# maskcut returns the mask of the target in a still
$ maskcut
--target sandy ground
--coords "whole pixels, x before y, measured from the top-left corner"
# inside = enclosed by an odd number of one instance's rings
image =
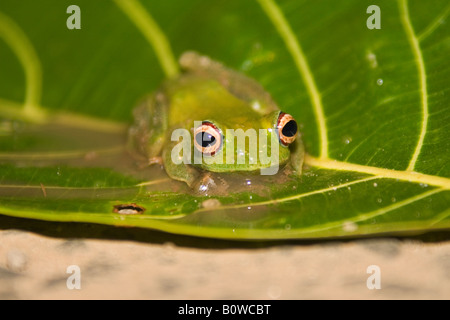
[[[52,223],[18,219],[0,216],[0,299],[276,299],[450,299],[450,232],[444,232],[405,238],[383,238],[356,240],[311,242],[299,241],[290,242],[246,243],[192,238],[139,229],[119,228],[84,224]],[[73,265],[79,266],[81,289],[68,290],[67,279],[76,273],[67,273],[67,268]],[[367,274],[367,268],[372,265],[379,266],[381,289],[368,289],[367,282],[374,284],[377,273]],[[71,277],[69,285],[77,282]]]

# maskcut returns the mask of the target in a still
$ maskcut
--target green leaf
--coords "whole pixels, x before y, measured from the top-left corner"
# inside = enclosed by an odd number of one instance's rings
[[[66,26],[68,1],[25,1],[3,0],[0,9],[0,214],[53,221],[73,221],[148,228],[196,236],[237,239],[268,239],[350,237],[380,234],[400,234],[450,228],[450,68],[448,61],[450,50],[449,1],[390,0],[377,1],[381,14],[381,29],[368,29],[366,23],[370,15],[366,11],[373,1],[299,1],[295,0],[221,1],[192,0],[150,1],[125,0],[107,1],[76,1],[81,10],[81,30],[69,30]],[[186,50],[198,51],[258,80],[283,109],[299,121],[307,153],[303,175],[299,179],[291,178],[280,184],[273,181],[264,187],[257,178],[252,186],[221,196],[196,196],[182,183],[171,181],[161,168],[139,169],[125,149],[126,134],[133,108],[142,97],[157,88],[164,78],[178,74],[177,58]]]

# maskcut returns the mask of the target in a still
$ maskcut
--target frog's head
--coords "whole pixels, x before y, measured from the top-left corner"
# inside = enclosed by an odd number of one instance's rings
[[[273,174],[277,172],[279,166],[284,164],[290,159],[290,151],[289,147],[296,139],[298,132],[298,124],[292,116],[283,112],[275,111],[251,121],[246,118],[240,120],[238,116],[229,115],[220,119],[207,119],[194,123],[194,143],[193,164],[205,170],[215,172],[225,172],[254,171],[271,168],[277,168]]]

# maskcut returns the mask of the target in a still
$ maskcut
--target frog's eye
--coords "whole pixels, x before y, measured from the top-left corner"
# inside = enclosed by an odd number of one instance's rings
[[[291,115],[283,112],[280,112],[278,119],[277,124],[278,135],[281,143],[285,146],[287,146],[292,143],[295,139],[297,135],[298,129],[297,123]]]
[[[212,156],[217,153],[220,148],[222,144],[222,135],[219,130],[215,125],[210,122],[204,121],[201,126],[195,129],[194,134],[194,144],[197,149],[204,154]]]

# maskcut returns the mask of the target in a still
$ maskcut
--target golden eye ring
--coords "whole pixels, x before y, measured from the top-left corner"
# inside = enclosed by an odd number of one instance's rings
[[[205,155],[213,156],[215,154],[219,151],[222,145],[223,138],[221,133],[219,129],[212,123],[207,121],[203,121],[201,126],[195,129],[194,134],[194,144],[197,149]]]
[[[293,142],[294,142],[297,136],[298,132],[298,127],[297,123],[293,117],[289,114],[283,113],[285,112],[280,112],[277,122],[277,126],[276,126],[279,138],[280,141],[282,145],[287,146]]]

